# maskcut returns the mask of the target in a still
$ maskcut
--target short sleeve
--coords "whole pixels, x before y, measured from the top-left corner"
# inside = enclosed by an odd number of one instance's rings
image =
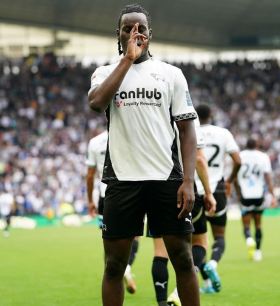
[[[226,140],[227,138],[226,143],[226,152],[229,154],[235,152],[239,152],[239,148],[235,140],[234,139],[233,135],[227,130],[225,131],[227,131]]]
[[[95,154],[94,148],[94,144],[92,140],[89,143],[87,151],[86,161],[85,164],[89,167],[93,168],[97,167],[96,155]]]
[[[268,155],[264,153],[264,169],[263,167],[264,173],[270,173],[272,171],[271,162]]]
[[[197,148],[203,148],[204,146],[204,141],[202,133],[200,127],[200,123],[198,118],[194,120],[195,129],[197,141]]]
[[[92,75],[91,80],[91,89],[101,84],[108,76],[108,72],[105,66],[100,66],[102,67],[98,67]]]
[[[188,87],[187,82],[181,70],[176,68],[175,72],[174,85],[173,89],[172,102],[172,116],[174,120],[174,121],[178,121],[188,119],[194,120],[193,119],[197,118],[197,115],[192,103]]]

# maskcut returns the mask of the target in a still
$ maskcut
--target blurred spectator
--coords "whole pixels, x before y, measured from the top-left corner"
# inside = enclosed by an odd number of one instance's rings
[[[17,63],[19,70],[17,74],[12,74],[13,69],[5,69],[7,66],[11,68],[16,63],[5,60],[0,65],[0,190],[4,189],[13,194],[16,200],[16,214],[47,214],[49,207],[57,213],[61,203],[70,203],[77,213],[85,212],[87,204],[85,178],[87,168],[84,163],[88,140],[103,131],[106,127],[105,114],[99,115],[89,110],[87,99],[87,94],[90,84],[90,76],[97,67],[82,68],[79,63],[74,63],[72,59],[58,59],[50,53],[42,57],[31,56]],[[267,61],[261,65],[257,63],[237,61],[233,63],[208,64],[198,68],[192,64],[183,64],[177,65],[184,73],[188,82],[192,98],[195,105],[201,102],[210,103],[213,107],[215,124],[230,129],[240,147],[244,148],[248,136],[253,135],[258,141],[259,148],[269,154],[273,166],[275,183],[278,186],[280,182],[280,72],[277,61]]]

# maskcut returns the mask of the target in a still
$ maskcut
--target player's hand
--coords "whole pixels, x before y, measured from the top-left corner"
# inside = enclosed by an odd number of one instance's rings
[[[206,194],[204,195],[204,199],[205,207],[209,214],[209,217],[211,217],[214,213],[216,210],[216,205],[217,203],[212,193],[208,194]]]
[[[94,202],[89,202],[88,207],[88,214],[93,218],[96,216],[97,210],[95,205]]]
[[[148,41],[146,36],[142,34],[138,33],[138,29],[139,23],[136,23],[130,32],[130,38],[128,42],[127,51],[125,57],[129,58],[133,62],[141,56],[142,52],[145,48],[147,44]]]
[[[193,182],[189,181],[184,181],[180,187],[177,193],[177,206],[178,208],[182,207],[182,209],[179,215],[178,216],[179,219],[183,217],[188,217],[193,208],[195,199],[194,191],[194,187]]]
[[[226,181],[225,182],[224,184],[225,188],[225,193],[226,197],[229,197],[231,195],[232,187],[230,182]]]
[[[277,208],[278,204],[278,202],[275,196],[273,196],[271,201],[270,208],[272,209]]]

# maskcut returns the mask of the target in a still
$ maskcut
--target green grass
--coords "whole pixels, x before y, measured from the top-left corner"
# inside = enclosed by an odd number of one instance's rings
[[[31,231],[27,230],[12,230],[9,238],[0,237],[0,306],[6,306],[96,306],[102,305],[101,298],[101,282],[103,270],[103,249],[100,229],[95,226],[86,226],[79,228],[39,228]],[[280,217],[268,217],[263,220],[264,235],[263,246],[263,262],[251,262],[247,259],[245,243],[239,221],[232,221],[228,222],[226,251],[218,270],[222,280],[222,291],[218,294],[213,295],[201,296],[201,305],[210,306],[280,306],[280,300],[280,245],[278,238],[280,227]],[[124,306],[156,306],[156,303],[151,275],[151,266],[153,254],[152,240],[144,237],[140,241],[139,253],[133,266],[138,292],[134,295],[126,294]],[[170,293],[175,285],[174,274],[169,263],[170,276],[169,291]]]

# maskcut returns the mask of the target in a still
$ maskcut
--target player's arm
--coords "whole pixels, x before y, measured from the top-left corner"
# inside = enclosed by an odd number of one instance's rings
[[[268,187],[269,191],[270,192],[272,196],[272,200],[270,206],[270,208],[276,208],[277,206],[277,200],[274,194],[274,188],[270,173],[265,173],[265,177],[266,183]]]
[[[231,173],[227,180],[225,182],[225,192],[227,197],[230,196],[231,190],[231,183],[236,179],[238,172],[241,167],[241,159],[239,153],[240,152],[232,152],[231,154],[230,152],[230,157],[231,157],[233,161],[233,165]]]
[[[94,181],[96,171],[96,167],[88,167],[87,178],[87,187],[88,203],[89,207],[88,205],[89,216],[90,214],[93,218],[95,216],[96,212],[96,206],[93,200]]]
[[[241,189],[237,179],[234,180],[234,185],[236,192],[236,198],[237,202],[240,202],[241,200]]]
[[[183,206],[178,218],[181,218],[190,215],[188,213],[192,211],[195,199],[194,192],[194,175],[196,162],[197,148],[197,143],[195,130],[193,120],[181,120],[176,122],[179,132],[179,136],[181,148],[182,160],[184,176],[182,185],[180,187],[177,194],[177,204],[178,208]]]
[[[198,148],[197,151],[196,166],[196,170],[199,177],[201,181],[205,191],[204,202],[205,202],[206,210],[209,211],[209,216],[211,217],[216,210],[216,204],[217,204],[215,199],[210,188],[209,179],[208,168],[208,164],[204,154],[202,148]]]
[[[137,22],[130,32],[130,38],[128,42],[128,48],[125,56],[121,60],[119,64],[111,74],[99,85],[93,88],[89,91],[88,98],[90,108],[95,111],[100,113],[104,111],[108,106],[122,83],[125,76],[128,71],[135,60],[141,55],[142,51],[146,46],[147,42],[146,36],[138,33],[138,24]],[[141,46],[137,45],[137,39],[141,39],[143,42]]]

